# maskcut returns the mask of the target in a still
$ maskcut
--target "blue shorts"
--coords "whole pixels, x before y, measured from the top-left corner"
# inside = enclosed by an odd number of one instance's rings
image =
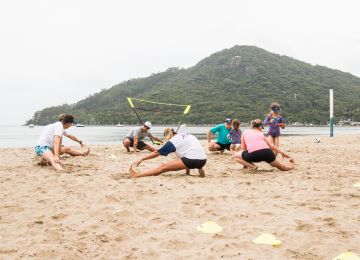
[[[42,156],[47,150],[51,151],[52,149],[51,147],[47,146],[41,146],[39,145],[35,147],[35,152],[38,156]]]

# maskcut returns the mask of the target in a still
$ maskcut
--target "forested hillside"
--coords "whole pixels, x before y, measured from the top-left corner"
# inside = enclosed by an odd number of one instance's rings
[[[277,101],[282,105],[282,114],[291,122],[304,122],[316,124],[324,124],[328,121],[329,89],[334,89],[335,101],[335,114],[336,120],[351,118],[356,121],[360,121],[360,78],[347,73],[321,66],[316,66],[285,56],[274,54],[253,46],[236,46],[216,53],[202,60],[194,66],[187,69],[170,68],[164,72],[155,74],[145,78],[131,79],[95,94],[74,104],[50,107],[37,112],[27,123],[41,125],[53,122],[60,113],[71,113],[75,115],[79,123],[86,124],[101,124],[136,123],[137,120],[126,99],[127,96],[170,103],[191,104],[192,108],[189,114],[185,117],[174,115],[170,115],[162,110],[146,114],[146,118],[154,123],[168,123],[182,121],[186,123],[201,123],[221,122],[225,117],[239,118],[243,123],[255,118],[262,118],[269,110],[270,102]]]

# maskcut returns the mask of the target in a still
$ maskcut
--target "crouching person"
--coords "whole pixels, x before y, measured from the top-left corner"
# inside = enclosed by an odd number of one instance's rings
[[[164,138],[167,142],[158,150],[153,152],[147,156],[146,156],[133,164],[137,166],[143,161],[155,158],[161,155],[166,156],[169,154],[174,152],[177,155],[178,159],[171,161],[160,166],[152,169],[147,170],[141,173],[134,170],[132,168],[133,165],[130,166],[130,175],[135,178],[137,177],[156,176],[169,171],[173,171],[186,170],[186,174],[189,175],[190,173],[190,169],[198,169],[200,177],[205,177],[205,174],[203,168],[205,166],[207,159],[205,151],[196,137],[190,134],[185,133],[181,133],[177,134],[174,130],[170,128],[166,128],[164,132]]]

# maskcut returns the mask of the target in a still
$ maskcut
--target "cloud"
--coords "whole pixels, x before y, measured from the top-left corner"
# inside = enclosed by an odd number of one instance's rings
[[[82,0],[72,1],[66,0],[58,2],[41,0],[23,1],[0,1],[0,31],[2,38],[0,45],[0,84],[2,100],[0,107],[2,111],[8,111],[0,124],[21,124],[36,111],[47,106],[75,102],[93,93],[127,79],[146,76],[173,66],[188,67],[214,52],[240,44],[254,45],[276,53],[284,54],[314,64],[319,64],[345,71],[360,76],[360,24],[357,12],[360,6],[357,1],[284,1],[249,0],[245,1],[178,0],[140,1],[88,1]]]

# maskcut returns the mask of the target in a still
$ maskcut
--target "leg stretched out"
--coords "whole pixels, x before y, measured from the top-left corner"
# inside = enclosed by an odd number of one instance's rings
[[[277,168],[278,169],[282,171],[286,171],[293,170],[295,167],[295,163],[293,159],[291,159],[289,160],[289,164],[286,164],[282,162],[278,159],[274,159],[276,160],[270,163],[268,163],[272,166]]]
[[[233,158],[234,160],[238,162],[244,166],[244,168],[248,168],[256,170],[258,167],[252,163],[245,161],[242,157],[242,152],[237,152]]]
[[[61,165],[59,163],[55,162],[55,157],[53,153],[49,150],[45,151],[42,155],[43,159],[44,159],[49,162],[51,163],[52,167],[56,169],[58,171],[62,171],[63,169]]]
[[[149,145],[145,145],[144,148],[145,149],[146,149],[152,152],[156,151],[157,150],[153,147]]]
[[[90,149],[88,147],[87,150],[84,152],[79,152],[68,147],[63,147],[60,149],[60,153],[61,155],[65,153],[70,155],[73,156],[86,156],[90,153]]]
[[[176,160],[172,161],[155,168],[147,170],[142,173],[138,173],[132,169],[132,165],[131,165],[129,170],[131,177],[135,178],[151,176],[156,176],[161,174],[165,172],[172,171],[176,171],[184,169],[188,169],[187,168],[180,158]]]

